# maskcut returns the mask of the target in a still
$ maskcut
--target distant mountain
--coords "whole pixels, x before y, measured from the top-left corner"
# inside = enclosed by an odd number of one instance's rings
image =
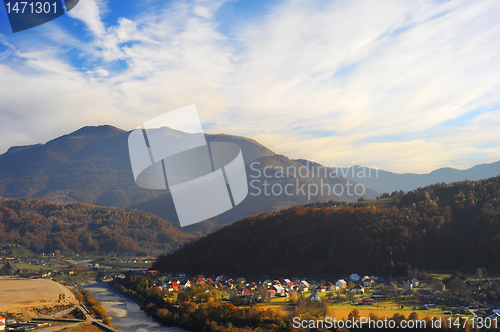
[[[84,127],[72,133],[60,137],[43,144],[27,146],[13,147],[0,156],[0,196],[9,197],[41,197],[57,203],[72,203],[76,202],[107,206],[144,210],[167,220],[175,225],[179,225],[171,196],[168,190],[147,190],[139,188],[134,182],[128,151],[128,140],[129,132],[110,126]],[[347,189],[347,180],[342,177],[331,177],[322,175],[324,192],[313,193],[315,188],[321,189],[321,177],[314,177],[311,170],[306,170],[306,180],[297,175],[291,175],[286,178],[276,177],[275,170],[280,167],[287,169],[306,169],[304,160],[295,161],[276,154],[254,140],[238,136],[224,135],[205,135],[207,142],[228,142],[236,144],[241,148],[250,182],[256,179],[249,177],[257,172],[274,170],[271,177],[260,176],[254,184],[245,200],[235,208],[211,220],[185,228],[196,234],[204,234],[222,225],[251,215],[278,210],[299,204],[310,202],[335,200],[356,201],[359,197],[368,198],[380,194],[370,189],[351,195],[340,191],[341,187]],[[285,193],[266,195],[262,190],[262,195],[253,196],[258,187],[263,190],[267,182],[270,189],[274,184],[275,194],[278,188],[293,185],[296,193],[289,195]],[[297,184],[306,188],[309,183],[313,188],[312,196],[303,190],[296,191]],[[162,129],[165,135],[180,135],[184,134],[165,127]],[[337,195],[331,189],[329,194],[326,189],[335,187]],[[249,166],[254,161],[254,170]],[[322,166],[311,162],[309,165]]]
[[[67,255],[79,253],[90,253],[94,254],[111,253],[147,254],[154,255],[175,249],[194,238],[192,234],[187,234],[176,228],[166,221],[143,211],[128,211],[117,208],[100,207],[92,205],[78,203],[68,204],[59,204],[38,198],[18,199],[4,198],[0,197],[0,244],[13,244],[25,247],[35,254],[48,253],[58,250]]]
[[[460,170],[452,168],[441,168],[433,171],[427,174],[416,174],[410,173],[400,174],[357,165],[350,167],[332,167],[332,169],[338,170],[338,173],[344,177],[362,184],[379,192],[391,193],[398,190],[408,191],[429,185],[439,183],[449,183],[462,180],[477,180],[484,179],[500,175],[500,161],[489,164],[480,164],[465,170]]]
[[[84,127],[70,134],[57,138],[46,143],[28,146],[13,147],[0,156],[0,196],[9,197],[43,197],[52,201],[62,203],[79,202],[107,206],[124,207],[131,204],[157,197],[164,192],[159,190],[145,190],[140,188],[135,184],[132,173],[128,149],[128,138],[129,132],[110,126],[100,126],[96,127]],[[238,144],[241,148],[245,157],[255,159],[265,156],[273,155],[273,152],[253,140],[241,137],[226,135],[207,135],[207,141],[228,141]]]
[[[395,207],[377,210],[374,206],[358,207],[320,203],[298,206],[277,212],[250,217],[234,223],[185,246],[173,253],[158,257],[153,267],[163,271],[210,275],[224,274],[237,277],[261,277],[265,275],[280,277],[299,276],[332,277],[353,273],[404,276],[410,266],[426,269],[472,272],[479,267],[486,267],[491,274],[500,272],[500,262],[496,258],[500,248],[500,177],[473,182],[463,181],[448,185],[442,184],[429,186],[394,198]]]

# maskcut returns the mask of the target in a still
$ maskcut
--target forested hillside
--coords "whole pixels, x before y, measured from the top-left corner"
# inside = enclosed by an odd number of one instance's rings
[[[485,267],[490,271],[500,272],[500,190],[500,176],[486,180],[457,182],[449,185],[443,183],[418,189],[400,196],[395,194],[396,206],[391,209],[378,210],[374,207],[333,207],[333,204],[321,203],[298,206],[273,213],[260,214],[237,222],[184,247],[173,253],[159,257],[153,267],[165,271],[191,273],[240,275],[249,276],[275,275],[279,276],[302,275],[326,276],[357,272],[365,274],[404,275],[409,265],[426,269],[473,270],[478,267]]]
[[[0,197],[0,244],[16,244],[26,247],[34,253],[48,253],[58,250],[67,255],[85,252],[90,253],[112,253],[151,254],[172,250],[189,240],[194,239],[193,235],[184,233],[173,226],[168,222],[152,214],[136,210],[128,211],[117,208],[108,208],[79,203],[69,204],[58,204],[42,199],[8,199]]]

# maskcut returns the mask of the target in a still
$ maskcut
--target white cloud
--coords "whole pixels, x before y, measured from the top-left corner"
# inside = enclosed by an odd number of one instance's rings
[[[0,131],[1,149],[16,144],[32,143],[49,138],[37,130],[36,113],[54,120],[49,124],[51,137],[84,125],[108,123],[129,129],[163,112],[195,103],[210,132],[251,136],[276,152],[295,158],[307,158],[328,165],[366,164],[395,171],[425,172],[441,166],[469,167],[477,163],[500,160],[499,134],[500,76],[500,44],[493,42],[500,39],[500,3],[493,1],[366,1],[306,2],[291,1],[275,3],[265,15],[234,21],[242,23],[226,31],[217,10],[225,3],[207,1],[177,2],[153,13],[147,12],[117,20],[115,25],[105,26],[101,19],[105,3],[87,0],[70,12],[73,17],[84,22],[93,36],[91,42],[78,48],[97,64],[83,71],[60,59],[64,48],[40,52],[20,50],[17,56],[20,62],[44,74],[33,76],[0,61],[0,70],[20,84],[3,89],[9,83],[0,77],[0,86],[8,106],[0,115],[9,121],[9,131]],[[20,105],[26,100],[18,90],[22,86],[29,86],[33,108],[19,114]],[[82,118],[76,118],[70,115],[71,101],[77,102]],[[52,85],[70,97],[60,98],[48,91]],[[485,108],[467,121],[456,120],[481,108]],[[117,60],[126,62],[127,70],[114,69]],[[31,132],[29,139],[15,134]],[[64,46],[76,48],[74,41]],[[8,59],[13,53],[1,53]]]

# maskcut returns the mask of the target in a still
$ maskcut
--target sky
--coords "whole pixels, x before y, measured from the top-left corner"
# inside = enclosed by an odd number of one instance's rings
[[[85,126],[108,124],[128,131],[160,114],[192,104],[196,104],[205,133],[222,133],[253,138],[277,153],[293,158],[304,158],[329,166],[365,165],[395,172],[426,173],[441,167],[465,169],[477,164],[494,162],[500,159],[500,1],[428,1],[401,0],[347,1],[234,1],[214,0],[173,1],[81,0],[73,10],[51,22],[12,34],[4,5],[0,6],[0,154],[11,146],[42,143]]]

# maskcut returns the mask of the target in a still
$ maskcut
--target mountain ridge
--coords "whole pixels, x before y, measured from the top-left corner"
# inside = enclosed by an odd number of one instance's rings
[[[375,190],[384,193],[390,193],[401,190],[408,191],[429,185],[443,182],[448,183],[463,180],[469,180],[473,181],[492,177],[500,175],[500,161],[495,162],[479,164],[464,170],[460,170],[452,167],[443,167],[424,174],[410,173],[398,173],[357,165],[346,167],[332,167],[330,168],[340,170],[340,174],[349,179],[355,181]],[[375,176],[367,177],[357,176],[358,172],[362,174],[367,170],[371,170]]]

